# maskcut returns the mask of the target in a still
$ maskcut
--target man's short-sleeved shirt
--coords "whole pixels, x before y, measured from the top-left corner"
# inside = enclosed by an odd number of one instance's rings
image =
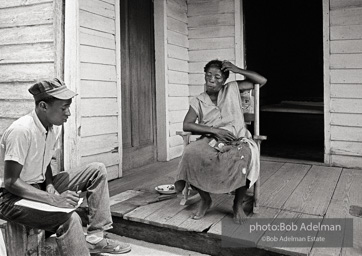
[[[61,133],[61,126],[51,126],[47,132],[34,110],[31,113],[16,120],[4,133],[0,141],[0,187],[4,187],[4,165],[5,161],[13,161],[17,162],[23,166],[20,176],[22,180],[29,184],[39,183],[45,181],[45,173],[58,144],[58,139]]]

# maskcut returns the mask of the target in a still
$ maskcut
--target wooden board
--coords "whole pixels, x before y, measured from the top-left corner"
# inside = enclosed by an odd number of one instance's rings
[[[113,116],[109,116],[111,117],[88,117],[90,118],[84,117],[82,119],[81,136],[84,137],[95,135],[108,134],[113,133],[117,133],[118,131],[118,122],[117,117]]]
[[[325,218],[353,218],[353,248],[342,248],[342,253],[340,248],[313,248],[311,255],[320,255],[320,253],[324,253],[326,255],[338,255],[341,251],[341,255],[362,255],[362,241],[361,236],[362,232],[362,218],[355,217],[349,214],[349,209],[351,205],[355,205],[362,206],[362,198],[360,195],[362,176],[361,170],[355,169],[343,169],[341,176],[338,182],[336,187],[335,192],[332,198],[331,203],[328,208]],[[342,245],[342,236],[339,244]]]
[[[327,208],[342,170],[341,168],[334,167],[317,166],[313,166],[309,171],[302,181],[295,189],[284,205],[282,209],[293,211],[322,216],[326,213]]]
[[[260,191],[260,205],[262,206],[276,208],[280,209],[288,199],[296,187],[301,181],[311,167],[312,166],[307,165],[299,164],[286,163],[271,177],[261,186]]]

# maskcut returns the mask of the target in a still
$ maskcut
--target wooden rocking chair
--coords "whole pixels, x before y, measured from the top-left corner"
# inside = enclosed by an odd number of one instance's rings
[[[253,140],[257,143],[259,151],[259,157],[260,155],[260,146],[262,141],[267,139],[267,137],[260,135],[260,119],[259,115],[260,107],[259,108],[260,100],[260,84],[255,84],[253,89],[247,92],[241,94],[244,116],[245,124],[249,125],[254,121],[254,127]],[[201,199],[200,198],[199,194],[189,196],[189,192],[190,184],[186,183],[185,187],[182,193],[183,194],[183,198],[180,203],[182,205],[189,205],[194,203]],[[254,185],[254,194],[253,213],[258,213],[259,209],[259,203],[260,175],[258,179]],[[184,146],[187,146],[190,142],[195,141],[197,137],[200,137],[200,135],[196,135],[189,132],[179,131],[175,134],[182,136],[184,141]]]

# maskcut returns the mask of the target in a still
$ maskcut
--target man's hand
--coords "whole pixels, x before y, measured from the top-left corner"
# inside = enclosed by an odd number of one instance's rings
[[[53,199],[51,204],[55,206],[66,208],[71,208],[76,207],[79,201],[79,194],[74,191],[67,190],[59,195],[51,194]]]
[[[55,189],[53,184],[48,184],[46,187],[46,191],[51,194],[54,194],[59,195],[58,191]]]
[[[213,128],[213,133],[217,139],[218,141],[223,142],[229,142],[235,140],[236,138],[233,134],[233,133],[227,130],[219,128]]]

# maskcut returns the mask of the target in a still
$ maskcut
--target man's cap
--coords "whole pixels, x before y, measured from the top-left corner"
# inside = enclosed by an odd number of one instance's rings
[[[70,99],[77,95],[76,93],[66,87],[65,83],[57,78],[55,78],[51,80],[44,80],[37,83],[31,86],[28,90],[33,96],[35,100],[36,101],[44,99],[51,96],[54,97],[58,99],[65,100]]]

